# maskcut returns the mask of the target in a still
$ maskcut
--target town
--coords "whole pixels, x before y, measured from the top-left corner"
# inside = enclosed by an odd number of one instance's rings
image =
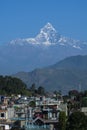
[[[72,128],[74,128],[72,122],[74,122],[70,119],[71,117],[74,121],[76,118],[76,122],[78,122],[76,125],[78,125],[76,129],[77,130],[80,128],[82,128],[81,130],[86,130],[87,126],[87,124],[85,123],[87,120],[87,116],[86,118],[87,112],[87,91],[81,92],[76,91],[78,90],[72,90],[66,95],[62,95],[60,91],[48,92],[47,93],[43,91],[36,93],[36,90],[34,85],[33,84],[31,88],[32,90],[32,94],[31,96],[27,96],[19,94],[18,95],[12,94],[9,96],[1,95],[0,98],[0,130],[35,130],[33,129],[42,130],[69,130],[70,124],[71,122]],[[39,89],[43,90],[43,88],[41,87],[37,89]],[[82,122],[85,118],[85,120],[82,124]],[[83,125],[84,125],[85,128],[83,128]],[[76,116],[77,114],[77,118]],[[74,120],[73,118],[74,116]],[[81,124],[80,122],[81,120]]]

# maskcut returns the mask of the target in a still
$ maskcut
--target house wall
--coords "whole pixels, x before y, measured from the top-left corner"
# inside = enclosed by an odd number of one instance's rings
[[[81,109],[81,113],[82,111],[87,117],[87,107],[82,107]]]
[[[13,118],[15,113],[14,108],[7,108],[7,117],[8,119]]]

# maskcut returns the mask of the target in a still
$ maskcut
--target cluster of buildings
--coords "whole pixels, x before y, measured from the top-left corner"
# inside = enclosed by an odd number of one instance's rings
[[[12,95],[11,97],[1,96],[0,97],[0,130],[10,130],[15,127],[20,127],[20,129],[27,130],[32,130],[37,129],[44,130],[57,130],[59,121],[59,115],[60,111],[64,111],[67,117],[69,114],[69,104],[66,103],[65,104],[61,95],[60,98],[59,98],[54,95],[49,96],[47,97],[39,95],[35,97],[28,97],[19,95],[17,96]],[[79,111],[84,112],[86,116],[87,114],[87,107],[80,107]],[[74,98],[70,97],[72,98],[67,99],[70,101],[74,101]],[[72,109],[71,108],[70,113],[74,112],[71,110],[75,110],[76,109]]]
[[[50,97],[50,98],[43,96],[32,97],[28,97],[17,95],[19,96],[10,97],[0,96],[0,129],[5,130],[10,130],[14,125],[16,121],[20,122],[20,128],[25,128],[23,129],[28,130],[30,128],[32,129],[41,127],[45,129],[45,128],[52,129],[56,127],[58,123],[58,120],[60,111],[65,111],[65,112],[67,116],[67,104],[64,104],[62,98],[58,99],[57,99],[54,97]]]

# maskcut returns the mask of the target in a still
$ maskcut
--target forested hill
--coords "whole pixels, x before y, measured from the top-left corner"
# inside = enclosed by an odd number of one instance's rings
[[[23,81],[17,78],[15,78],[8,76],[2,77],[4,76],[0,76],[0,95],[8,95],[17,94],[15,95],[20,94],[24,95],[29,94],[29,90],[28,92],[25,82],[24,84]]]

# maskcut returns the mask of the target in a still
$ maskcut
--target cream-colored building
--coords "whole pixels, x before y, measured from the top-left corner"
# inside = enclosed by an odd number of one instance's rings
[[[87,114],[87,107],[81,107],[81,112],[83,112],[86,116]]]
[[[10,121],[10,119],[14,117],[14,108],[9,108],[11,107],[7,108],[3,107],[5,108],[1,108],[0,111],[0,121]]]

